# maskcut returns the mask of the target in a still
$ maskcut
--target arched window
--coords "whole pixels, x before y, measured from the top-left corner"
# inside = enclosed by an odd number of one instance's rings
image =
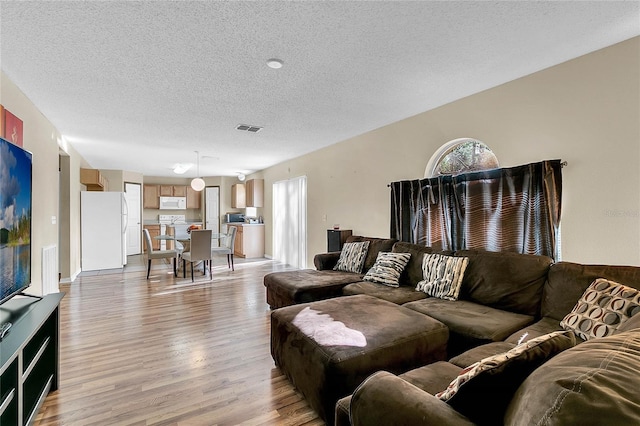
[[[446,175],[499,168],[499,163],[496,157],[490,148],[484,143],[476,139],[470,138],[460,138],[445,143],[431,158],[425,170],[425,178],[433,177],[441,175]]]

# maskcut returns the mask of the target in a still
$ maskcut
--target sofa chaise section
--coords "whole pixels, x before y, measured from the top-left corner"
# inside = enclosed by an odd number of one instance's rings
[[[392,247],[396,240],[380,238],[357,236],[348,236],[346,243],[369,241],[369,247],[362,272],[358,273],[333,270],[337,263],[341,252],[332,252],[317,254],[314,258],[315,270],[311,269],[277,272],[267,274],[263,281],[266,292],[266,300],[270,307],[274,309],[300,303],[304,303],[331,298],[343,295],[342,290],[345,285],[356,282],[360,282],[368,269],[372,267],[380,251],[386,252],[391,251]]]

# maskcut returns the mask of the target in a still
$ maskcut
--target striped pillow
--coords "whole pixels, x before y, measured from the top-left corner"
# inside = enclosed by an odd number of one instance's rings
[[[456,257],[437,254],[425,254],[422,261],[423,280],[417,283],[416,291],[422,291],[431,296],[448,300],[457,300],[465,270],[470,260],[466,257]]]
[[[377,256],[375,264],[371,267],[364,277],[363,280],[382,284],[393,287],[399,287],[399,279],[401,274],[408,262],[411,256],[411,253],[401,253],[379,252]]]
[[[341,271],[358,273],[362,273],[362,271],[370,242],[366,241],[364,242],[358,242],[346,243],[344,244],[338,261],[336,265],[333,269],[337,271]]]

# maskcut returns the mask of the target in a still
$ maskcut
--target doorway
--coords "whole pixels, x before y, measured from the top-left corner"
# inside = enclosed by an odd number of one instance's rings
[[[125,183],[125,198],[128,211],[126,229],[126,252],[127,256],[141,254],[141,237],[142,233],[141,220],[141,185],[138,183]]]
[[[306,268],[307,259],[307,185],[306,176],[273,183],[273,247],[274,259],[300,269]]]

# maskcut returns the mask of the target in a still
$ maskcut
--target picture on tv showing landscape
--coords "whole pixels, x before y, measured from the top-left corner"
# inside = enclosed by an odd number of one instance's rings
[[[27,288],[31,283],[31,222],[32,200],[32,154],[2,138],[0,138],[0,277],[0,304]]]

